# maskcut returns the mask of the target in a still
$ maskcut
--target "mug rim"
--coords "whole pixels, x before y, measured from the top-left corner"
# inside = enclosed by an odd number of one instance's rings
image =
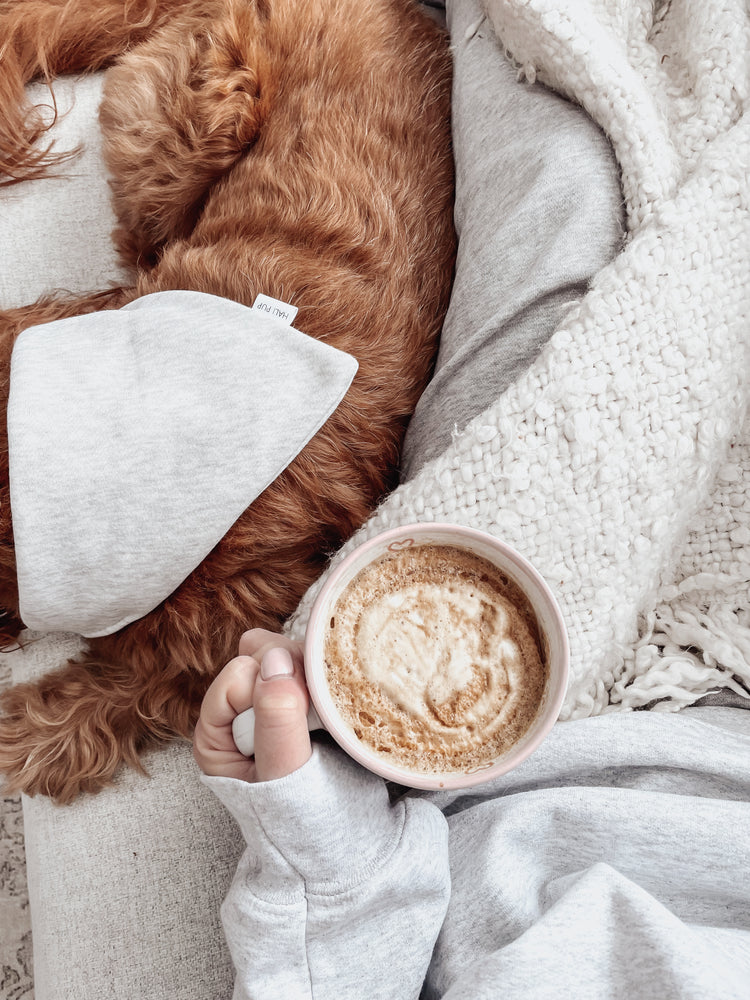
[[[483,530],[450,522],[415,522],[379,532],[355,548],[330,572],[312,606],[305,634],[305,673],[311,700],[325,728],[346,753],[367,769],[388,780],[407,787],[436,791],[471,787],[507,773],[529,757],[544,740],[559,716],[567,688],[569,669],[569,643],[567,631],[560,607],[547,582],[528,559],[502,539]],[[355,564],[362,563],[357,572],[372,560],[364,557],[373,550],[398,540],[444,532],[448,535],[456,534],[456,544],[463,535],[499,552],[531,579],[546,607],[545,627],[551,620],[558,640],[558,654],[553,677],[549,658],[547,687],[539,712],[518,742],[488,764],[466,771],[421,772],[388,762],[359,739],[336,707],[325,681],[322,631],[318,625],[327,615],[332,593],[338,598],[337,586]],[[516,579],[531,603],[536,619],[540,618],[539,600],[524,583]]]

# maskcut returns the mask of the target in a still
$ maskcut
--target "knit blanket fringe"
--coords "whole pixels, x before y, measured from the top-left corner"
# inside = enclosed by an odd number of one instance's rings
[[[750,398],[750,122],[745,112],[750,91],[750,23],[744,0],[683,0],[679,3],[628,0],[487,0],[485,24],[528,79],[540,81],[581,104],[611,139],[620,165],[628,224],[628,238],[619,256],[597,275],[586,295],[572,306],[539,359],[494,404],[455,437],[448,450],[390,496],[331,563],[380,530],[417,521],[467,523],[502,537],[528,557],[549,582],[561,605],[571,640],[571,674],[562,719],[650,706],[673,711],[720,687],[750,695],[750,424],[746,423]],[[287,630],[301,635],[321,580],[305,596]]]

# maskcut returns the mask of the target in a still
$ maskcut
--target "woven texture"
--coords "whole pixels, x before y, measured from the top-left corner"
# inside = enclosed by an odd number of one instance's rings
[[[633,709],[660,699],[659,708],[676,709],[719,687],[750,688],[750,499],[746,416],[749,396],[750,221],[748,179],[750,128],[747,122],[749,27],[743,0],[685,0],[681,3],[611,2],[489,0],[485,20],[470,30],[493,30],[526,79],[537,79],[582,105],[610,137],[621,168],[629,231],[625,248],[570,311],[536,364],[415,478],[394,492],[332,562],[380,530],[417,521],[447,521],[473,525],[500,536],[525,554],[546,578],[561,604],[571,639],[571,679],[561,718],[577,718],[617,709]],[[294,636],[302,633],[320,582],[307,593],[288,629]]]

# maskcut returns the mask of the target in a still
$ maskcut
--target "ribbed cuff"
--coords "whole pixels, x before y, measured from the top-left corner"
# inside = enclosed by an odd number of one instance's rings
[[[275,864],[279,877],[284,878],[278,855],[305,881],[307,891],[325,894],[343,892],[364,881],[377,871],[397,847],[404,823],[404,806],[390,804],[385,782],[357,764],[337,748],[314,743],[312,757],[301,767],[286,777],[266,782],[250,783],[235,779],[202,775],[202,780],[222,802],[238,823],[250,850],[255,853],[261,870]]]

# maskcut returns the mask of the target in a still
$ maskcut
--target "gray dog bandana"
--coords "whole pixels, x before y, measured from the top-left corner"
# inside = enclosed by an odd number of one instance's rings
[[[30,629],[73,631],[87,637],[107,635],[149,612],[178,586],[219,541],[244,510],[290,463],[339,405],[357,370],[357,360],[300,332],[274,316],[266,302],[258,309],[197,292],[171,291],[144,296],[120,309],[64,319],[23,331],[13,350],[8,418],[11,500],[21,616]]]

